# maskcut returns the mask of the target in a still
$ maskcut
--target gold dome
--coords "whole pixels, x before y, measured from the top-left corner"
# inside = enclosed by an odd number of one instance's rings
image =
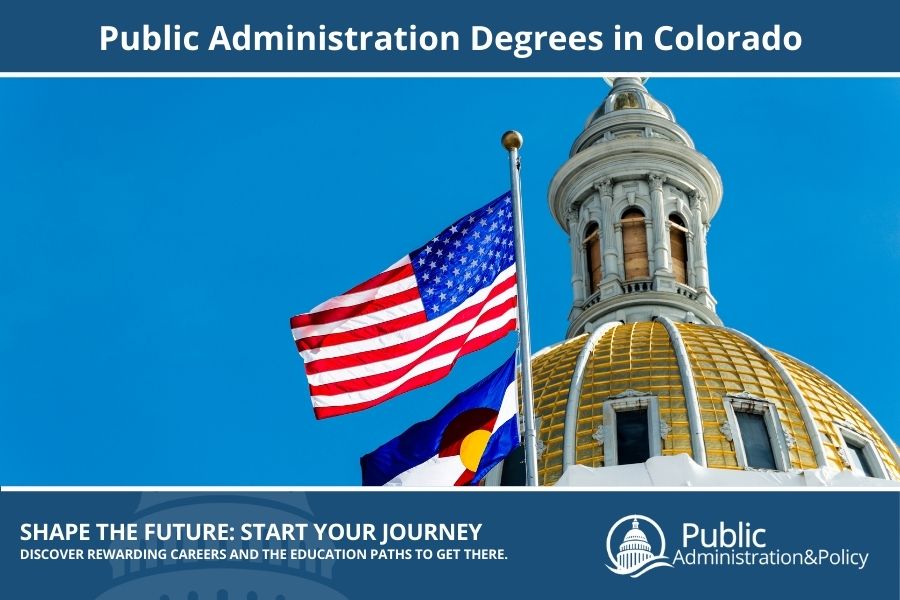
[[[900,479],[896,448],[865,408],[837,384],[813,368],[781,352],[768,350],[741,332],[718,326],[661,321],[606,325],[592,336],[584,334],[539,352],[533,357],[535,414],[539,424],[538,437],[544,448],[538,463],[540,485],[553,485],[563,473],[567,405],[574,434],[573,463],[593,467],[604,466],[603,424],[605,403],[612,398],[653,397],[661,431],[659,453],[664,456],[687,453],[698,463],[714,469],[743,469],[731,430],[728,402],[748,402],[772,408],[783,445],[782,470],[803,470],[823,467],[847,471],[853,458],[846,441],[848,434],[866,443],[885,477]],[[568,403],[570,389],[577,389],[580,382],[579,402]],[[584,365],[578,378],[577,365]]]

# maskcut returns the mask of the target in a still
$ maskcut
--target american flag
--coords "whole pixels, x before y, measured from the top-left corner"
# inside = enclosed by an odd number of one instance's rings
[[[372,278],[290,320],[297,349],[304,361],[315,414],[318,419],[364,410],[410,390],[432,383],[448,374],[459,357],[485,347],[516,328],[516,276],[511,194],[507,193],[462,218],[427,242]]]

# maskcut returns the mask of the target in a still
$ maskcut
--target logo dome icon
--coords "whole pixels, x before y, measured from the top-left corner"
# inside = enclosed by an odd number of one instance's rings
[[[634,514],[623,517],[614,523],[607,536],[606,545],[607,554],[612,565],[606,565],[613,573],[637,578],[652,569],[663,566],[672,567],[665,559],[665,537],[659,525],[653,520],[643,515]],[[649,542],[645,531],[641,529],[641,521],[647,524],[646,530],[655,530],[659,539],[659,553],[653,553],[653,545]],[[622,526],[630,522],[630,526],[625,533],[616,553],[612,551],[612,543],[615,534],[626,528]]]

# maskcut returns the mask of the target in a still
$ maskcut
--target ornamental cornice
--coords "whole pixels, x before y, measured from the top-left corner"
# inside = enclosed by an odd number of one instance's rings
[[[653,394],[632,389],[626,389],[626,390],[618,394],[609,397],[608,400],[615,400],[624,398],[628,398],[643,397],[652,396]]]
[[[768,401],[745,390],[741,391],[741,392],[733,394],[728,394],[727,397],[735,399],[748,400],[762,402],[768,402]]]
[[[722,325],[721,319],[715,314],[714,310],[695,300],[691,300],[685,296],[675,293],[653,291],[629,294],[621,294],[590,304],[579,305],[581,312],[571,320],[565,337],[570,338],[578,333],[583,332],[586,325],[592,322],[601,323],[622,318],[614,316],[620,311],[627,311],[644,307],[661,307],[683,313],[690,311],[694,314],[699,322],[712,325]]]
[[[572,157],[559,168],[550,183],[548,196],[551,212],[561,227],[565,227],[565,210],[569,204],[584,200],[586,193],[594,193],[593,183],[608,177],[615,180],[646,178],[648,172],[666,173],[668,184],[683,190],[702,189],[709,209],[705,219],[713,218],[718,208],[722,195],[722,183],[720,175],[711,161],[700,153],[689,148],[653,138],[628,138],[590,147]]]
[[[602,119],[593,121],[582,131],[574,141],[569,152],[570,157],[589,149],[598,142],[605,143],[614,143],[618,141],[615,137],[615,132],[623,129],[630,129],[636,126],[649,127],[656,131],[665,133],[667,142],[694,150],[694,143],[689,134],[678,124],[654,112],[640,109],[633,109],[626,111],[618,111],[605,115]]]

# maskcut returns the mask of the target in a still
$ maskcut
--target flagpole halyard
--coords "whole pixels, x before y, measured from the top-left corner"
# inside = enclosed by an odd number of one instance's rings
[[[504,133],[501,138],[501,143],[508,152],[509,158],[515,244],[515,257],[517,280],[517,304],[519,331],[519,352],[521,368],[524,417],[524,437],[526,472],[526,486],[537,486],[536,438],[533,399],[530,334],[525,258],[524,235],[520,178],[520,165],[519,150],[524,142],[520,132],[510,130]]]

